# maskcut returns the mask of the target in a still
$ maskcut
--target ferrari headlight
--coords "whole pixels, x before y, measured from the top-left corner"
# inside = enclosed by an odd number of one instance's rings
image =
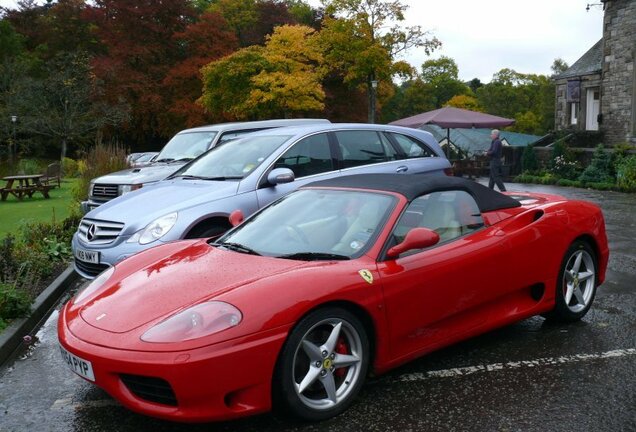
[[[109,268],[100,273],[97,277],[84,288],[77,293],[73,301],[74,303],[78,303],[96,291],[103,286],[106,281],[110,278],[114,271],[114,267],[109,267]]]
[[[143,184],[131,184],[129,185],[119,185],[118,188],[118,194],[121,195],[137,190],[141,188],[142,188]]]
[[[149,224],[143,229],[136,233],[127,240],[127,243],[133,243],[137,242],[142,245],[148,244],[161,238],[168,233],[170,229],[174,226],[177,220],[178,213],[175,212],[170,214],[160,217]]]
[[[235,326],[241,322],[242,318],[241,312],[234,306],[228,303],[217,301],[208,301],[189,308],[172,316],[148,330],[141,337],[142,341],[154,343],[172,343],[186,341],[211,335]]]

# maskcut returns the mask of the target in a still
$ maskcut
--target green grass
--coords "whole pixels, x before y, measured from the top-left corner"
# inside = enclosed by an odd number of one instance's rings
[[[0,239],[5,237],[8,234],[15,234],[20,226],[26,222],[41,222],[62,221],[72,213],[72,190],[74,185],[78,183],[78,179],[63,179],[61,183],[61,188],[55,188],[49,191],[50,199],[45,199],[42,194],[38,192],[34,194],[32,198],[24,197],[21,201],[11,195],[8,196],[6,201],[0,201]]]

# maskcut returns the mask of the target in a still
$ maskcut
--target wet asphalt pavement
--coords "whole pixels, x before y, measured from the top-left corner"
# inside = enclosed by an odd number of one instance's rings
[[[199,425],[182,425],[149,418],[129,412],[102,391],[75,376],[63,363],[58,349],[55,329],[56,311],[37,334],[38,341],[20,358],[0,368],[0,431],[340,431],[636,431],[636,195],[542,186],[508,184],[509,189],[558,193],[567,197],[597,202],[604,210],[611,253],[606,282],[599,289],[594,305],[582,322],[568,325],[547,324],[542,318],[532,318],[429,355],[379,377],[368,380],[356,403],[340,417],[318,424],[302,424],[268,414],[230,422]]]

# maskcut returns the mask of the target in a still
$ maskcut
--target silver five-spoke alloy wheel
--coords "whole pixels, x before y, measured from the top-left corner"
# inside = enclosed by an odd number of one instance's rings
[[[369,342],[367,331],[360,318],[349,310],[336,306],[328,306],[311,312],[301,319],[291,332],[281,352],[278,363],[273,385],[275,405],[302,419],[313,421],[325,420],[339,414],[348,408],[360,390],[365,380],[370,361]]]
[[[563,293],[566,306],[574,313],[579,313],[587,307],[592,299],[595,288],[596,279],[594,261],[589,252],[584,249],[580,249],[573,253],[566,264],[565,270],[563,276]]]
[[[598,280],[596,254],[591,244],[582,240],[576,240],[570,246],[564,255],[557,280],[555,306],[553,310],[544,314],[546,318],[562,322],[571,322],[579,320],[586,315],[592,304],[596,293]]]
[[[307,331],[296,351],[293,364],[295,387],[300,400],[309,407],[315,409],[327,409],[333,407],[349,395],[354,383],[359,379],[361,371],[361,340],[354,328],[348,322],[338,319],[327,319],[317,323]]]

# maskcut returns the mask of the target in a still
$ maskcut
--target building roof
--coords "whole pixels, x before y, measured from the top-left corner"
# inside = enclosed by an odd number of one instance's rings
[[[422,195],[434,192],[456,190],[464,190],[473,196],[480,210],[485,212],[508,208],[520,207],[520,203],[512,197],[503,194],[471,180],[450,176],[423,174],[409,174],[377,173],[375,174],[363,174],[344,176],[310,183],[305,187],[334,187],[367,189],[400,193],[410,201]]]
[[[490,147],[491,139],[490,137],[491,129],[487,128],[472,128],[470,129],[450,129],[450,141],[452,145],[466,153],[471,154],[479,153],[485,151]],[[505,131],[500,131],[500,138],[505,145],[516,146],[526,146],[533,143],[541,138],[541,136]],[[447,135],[447,130],[435,125],[425,125],[420,128],[429,132],[444,146]]]
[[[555,77],[555,79],[563,79],[600,73],[602,69],[602,63],[603,55],[602,51],[603,47],[603,39],[601,39],[592,47],[568,69],[561,74]]]

